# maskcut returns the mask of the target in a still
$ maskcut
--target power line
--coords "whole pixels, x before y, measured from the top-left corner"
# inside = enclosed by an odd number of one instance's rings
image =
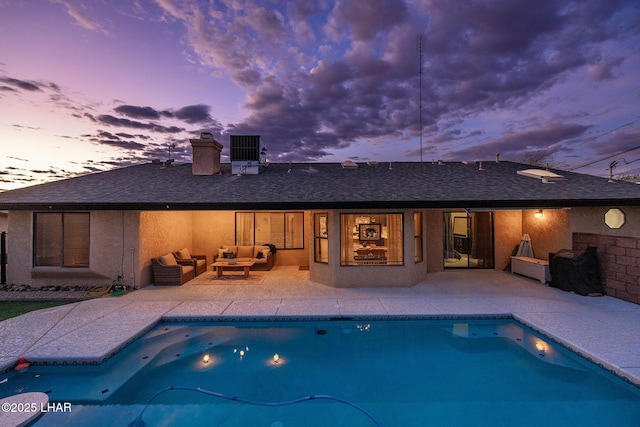
[[[605,132],[582,141],[582,143],[590,142],[595,140],[605,135],[615,132],[615,131],[640,121],[640,118],[637,119],[619,126],[615,128]],[[602,158],[573,168],[568,169],[568,171],[571,171],[585,167],[593,164],[630,151],[640,148],[640,146],[634,148]]]
[[[624,170],[619,172],[618,175],[630,174],[630,173],[640,169],[640,167],[633,168],[632,166],[632,168]],[[627,161],[623,158],[622,160],[625,166],[632,164],[636,162],[640,161],[640,158],[635,159],[631,161]],[[612,164],[615,167],[619,165],[620,164],[616,161],[612,162]]]
[[[589,162],[573,168],[568,169],[568,171],[573,171],[599,162],[605,160],[618,156],[625,153],[639,149],[640,149],[640,146],[636,146],[636,147],[622,151],[613,154],[593,161]]]

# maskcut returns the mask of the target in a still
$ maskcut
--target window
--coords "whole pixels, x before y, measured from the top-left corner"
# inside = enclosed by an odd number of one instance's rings
[[[90,233],[88,213],[36,213],[34,220],[34,266],[77,267],[89,267],[89,237]]]
[[[422,220],[422,216],[421,212],[414,212],[413,216],[414,218],[414,262],[418,263],[423,261],[423,253]]]
[[[611,229],[618,229],[622,227],[626,223],[625,213],[621,210],[617,208],[612,208],[607,211],[605,215],[605,224]]]
[[[304,214],[301,212],[236,212],[236,244],[241,245],[258,245],[267,243],[275,245],[279,249],[300,249],[304,248]]]
[[[328,263],[328,224],[327,226],[328,217],[327,213],[316,213],[314,216],[314,261],[320,263]]]
[[[403,265],[403,214],[368,214],[341,214],[341,265]]]

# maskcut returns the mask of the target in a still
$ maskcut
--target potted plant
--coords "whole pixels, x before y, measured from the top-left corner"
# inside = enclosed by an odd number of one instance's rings
[[[236,253],[235,253],[232,252],[227,255],[227,261],[229,265],[233,265],[236,264]]]

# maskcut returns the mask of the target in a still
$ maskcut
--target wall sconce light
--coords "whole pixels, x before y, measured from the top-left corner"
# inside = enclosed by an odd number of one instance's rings
[[[539,219],[542,218],[543,218],[543,211],[541,210],[539,210],[534,213],[534,217]]]

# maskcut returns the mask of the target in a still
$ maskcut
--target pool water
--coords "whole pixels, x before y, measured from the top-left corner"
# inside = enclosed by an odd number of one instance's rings
[[[640,390],[513,320],[348,320],[217,323],[162,323],[100,366],[31,366],[28,370],[0,375],[0,399],[18,392],[45,391],[53,402],[72,402],[72,412],[47,413],[36,422],[35,426],[84,425],[209,426],[256,426],[277,427],[306,426],[482,426],[508,425],[529,426],[565,426],[569,423],[582,426],[640,426]],[[315,395],[325,395],[337,398],[307,400],[282,406],[259,406],[223,398],[232,396],[255,402],[282,402]],[[199,388],[221,395],[174,389],[160,394],[146,405],[155,392],[173,386]]]

